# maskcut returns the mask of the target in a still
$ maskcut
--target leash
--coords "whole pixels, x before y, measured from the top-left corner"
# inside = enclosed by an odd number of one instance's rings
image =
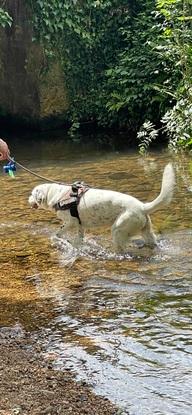
[[[18,166],[22,169],[26,171],[26,172],[31,174],[34,176],[38,177],[38,179],[44,180],[47,182],[60,184],[65,184],[57,180],[50,179],[47,177],[42,176],[39,174],[34,172],[33,170],[29,169],[22,164],[17,161],[13,158],[9,156],[8,156],[7,160],[9,161],[8,165],[4,166],[5,173],[6,172],[14,171],[16,170],[16,166]],[[69,186],[69,184],[67,183],[65,183],[66,186]]]
[[[79,216],[78,210],[77,208],[81,197],[90,187],[83,182],[77,182],[70,184],[63,183],[43,176],[26,167],[22,164],[10,156],[10,152],[9,148],[7,144],[4,140],[0,139],[0,160],[8,160],[8,164],[3,167],[4,172],[9,174],[13,178],[15,178],[14,173],[16,170],[16,166],[18,166],[30,174],[44,181],[45,181],[62,185],[70,186],[72,191],[70,194],[71,199],[69,203],[62,203],[58,202],[54,207],[56,211],[61,210],[70,210],[71,217],[76,217],[81,226],[81,220]]]
[[[7,144],[4,140],[0,139],[0,161],[7,160],[8,160],[8,164],[3,167],[4,172],[9,174],[13,179],[15,177],[14,174],[14,173],[16,170],[16,166],[18,166],[30,174],[42,180],[52,183],[63,184],[71,186],[70,185],[72,184],[68,184],[60,182],[56,180],[51,179],[43,176],[37,173],[36,173],[30,169],[29,169],[19,162],[10,156],[10,152],[9,148]]]
[[[4,172],[9,174],[12,178],[15,178],[14,173],[16,170],[16,166],[18,166],[30,174],[42,180],[52,183],[54,183],[62,185],[71,186],[73,192],[76,192],[76,188],[78,188],[81,184],[86,187],[89,188],[89,186],[83,182],[78,181],[74,183],[66,183],[51,179],[41,175],[26,167],[22,164],[14,159],[14,158],[10,156],[10,152],[9,148],[7,144],[4,140],[0,139],[0,161],[7,160],[8,160],[8,164],[3,167]]]

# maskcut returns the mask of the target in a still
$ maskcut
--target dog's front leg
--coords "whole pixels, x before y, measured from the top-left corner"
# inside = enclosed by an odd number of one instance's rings
[[[67,232],[70,231],[73,224],[72,220],[71,222],[71,217],[69,212],[67,211],[58,210],[57,212],[57,216],[62,222],[62,224],[59,230],[56,235],[56,236],[60,238],[64,237]]]
[[[84,237],[84,228],[83,230],[82,225],[79,225],[78,228],[76,235],[73,241],[73,246],[78,248],[78,247],[82,245]]]
[[[83,242],[84,235],[84,231],[82,225],[76,223],[76,219],[70,223],[63,223],[60,228],[56,235],[56,236],[60,238],[64,237],[67,232],[68,232],[72,233],[73,231],[74,237],[70,237],[69,238],[67,234],[67,239],[74,247],[78,248]]]
[[[61,225],[59,230],[57,231],[56,235],[58,238],[62,238],[64,235],[68,230],[68,225],[67,227],[65,223]]]

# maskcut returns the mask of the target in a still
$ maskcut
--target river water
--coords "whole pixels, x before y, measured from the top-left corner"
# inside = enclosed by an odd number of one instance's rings
[[[163,168],[172,158],[177,176],[177,184],[173,202],[169,207],[152,215],[153,226],[158,236],[158,247],[152,250],[130,246],[125,256],[116,255],[113,251],[110,238],[110,231],[105,229],[95,232],[87,233],[84,244],[80,251],[73,249],[67,242],[55,236],[59,226],[59,220],[50,213],[30,209],[27,200],[31,189],[41,181],[21,169],[17,170],[15,180],[0,172],[1,190],[0,206],[1,212],[0,235],[1,240],[0,261],[1,265],[0,304],[0,329],[12,328],[14,333],[29,331],[41,348],[42,358],[51,360],[54,367],[61,370],[69,368],[79,380],[85,380],[97,393],[107,397],[130,415],[190,415],[192,406],[192,333],[191,326],[192,310],[191,306],[192,292],[192,258],[191,254],[192,238],[191,220],[192,210],[192,163],[189,156],[183,155],[172,156],[164,151],[153,153],[144,158],[133,152],[111,152],[92,148],[87,145],[83,146],[64,144],[60,141],[50,142],[23,142],[16,141],[11,145],[12,155],[27,167],[44,176],[68,183],[80,179],[93,186],[122,191],[138,197],[143,201],[150,201],[159,193]]]

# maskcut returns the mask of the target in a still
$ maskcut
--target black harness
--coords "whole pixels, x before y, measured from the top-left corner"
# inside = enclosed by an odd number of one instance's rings
[[[86,185],[82,182],[76,182],[72,184],[71,188],[72,192],[70,193],[70,197],[74,199],[70,202],[65,204],[61,204],[61,202],[56,203],[54,206],[54,207],[56,211],[61,210],[70,210],[70,213],[72,217],[76,217],[78,220],[80,225],[81,225],[81,221],[79,215],[77,207],[80,201],[81,196],[89,189],[88,185]]]

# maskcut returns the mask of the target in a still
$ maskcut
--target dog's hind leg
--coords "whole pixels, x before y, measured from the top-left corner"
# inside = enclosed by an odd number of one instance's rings
[[[149,216],[147,216],[147,220],[146,224],[142,230],[142,235],[144,240],[144,244],[150,247],[150,248],[154,248],[157,244],[157,240],[152,228],[152,225],[151,220]]]
[[[125,211],[117,218],[112,227],[112,238],[114,246],[116,252],[122,253],[126,251],[126,246],[130,238],[137,233],[137,231],[139,223],[138,217],[134,214],[131,212]]]
[[[146,216],[142,214],[139,212],[128,211],[124,211],[116,220],[112,227],[112,237],[115,249],[119,252],[125,252],[126,248],[126,245],[131,238],[136,235],[140,234],[144,232],[146,239],[147,237],[147,227],[145,231],[144,231],[146,224]],[[149,240],[149,235],[148,238]]]
[[[122,230],[118,228],[114,227],[112,227],[112,238],[115,251],[119,253],[124,253],[125,251],[127,240],[128,240],[127,235],[126,233],[122,232]]]

